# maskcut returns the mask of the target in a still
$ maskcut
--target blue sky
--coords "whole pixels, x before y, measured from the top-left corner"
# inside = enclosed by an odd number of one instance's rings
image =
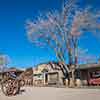
[[[10,57],[11,61],[10,60],[9,66],[22,67],[20,68],[28,67],[36,65],[40,63],[48,62],[50,60],[54,60],[56,59],[55,55],[53,51],[49,49],[45,49],[39,48],[35,46],[31,43],[28,41],[26,32],[25,27],[25,21],[28,19],[32,19],[36,18],[37,15],[38,17],[39,12],[44,12],[53,9],[59,10],[61,7],[61,1],[63,0],[0,0],[0,52],[6,54]],[[86,38],[84,38],[82,39],[80,45],[83,48],[88,48],[88,50],[90,50],[89,54],[96,55],[97,57],[100,53],[100,44],[99,40],[96,40],[93,35],[88,35],[86,40]],[[99,6],[100,3],[99,0],[85,0],[84,4],[89,4],[95,7]]]

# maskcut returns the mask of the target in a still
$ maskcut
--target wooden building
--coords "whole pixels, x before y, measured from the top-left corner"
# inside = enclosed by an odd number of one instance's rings
[[[21,81],[25,83],[22,83],[23,85],[28,86],[33,86],[33,69],[32,68],[28,68],[20,75],[20,79],[23,80]]]
[[[89,82],[91,78],[92,80],[94,73],[96,77],[97,75],[99,79],[100,75],[100,64],[99,63],[97,64],[83,64],[78,66],[80,67],[77,68],[79,72],[79,77],[82,83],[82,85],[89,85]]]
[[[52,66],[51,63],[46,64],[42,64],[37,67],[36,68],[33,72],[34,72],[33,81],[34,84],[37,85],[41,84],[42,86],[45,85],[43,86],[54,85],[61,85],[59,86],[67,84],[66,81],[68,82],[68,80],[65,80],[64,77],[63,73],[60,68],[58,63],[52,62]],[[98,73],[98,74],[100,78],[100,65],[99,63],[97,64],[83,64],[79,65],[76,69],[76,73],[75,75],[76,81],[75,79],[76,83],[76,84],[80,85],[78,86],[83,85],[83,86],[86,85],[86,86],[89,85],[89,82],[92,77],[93,72],[94,73]]]
[[[12,73],[18,77],[25,71],[18,69],[14,67],[10,67],[12,68],[6,68],[2,71],[0,71],[0,80],[1,82],[2,78],[6,78],[5,79],[7,78],[9,74],[7,73]]]
[[[59,83],[59,85],[63,84],[63,76],[62,72],[59,68],[59,66],[57,69],[57,64],[56,63],[52,63],[53,66],[50,65],[50,63],[46,64],[43,64],[39,65],[35,68],[33,70],[34,75],[33,78],[33,84],[36,86],[43,86],[54,85],[58,85]]]

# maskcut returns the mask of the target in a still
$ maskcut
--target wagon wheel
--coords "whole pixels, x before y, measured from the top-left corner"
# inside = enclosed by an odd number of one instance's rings
[[[3,82],[1,88],[3,92],[6,96],[13,95],[17,95],[15,94],[19,93],[20,89],[20,86],[18,81],[14,80],[9,79],[11,80],[7,80]]]
[[[12,85],[11,87],[12,83],[12,80],[6,80],[2,82],[1,86],[2,92],[6,95],[10,95],[12,91]]]
[[[20,80],[20,86],[24,86],[25,85],[25,81],[24,80]]]
[[[19,93],[20,89],[20,84],[18,80],[15,80],[13,83],[13,95],[17,95],[15,94]]]
[[[4,94],[7,95],[7,86],[8,88],[7,79],[6,81],[2,81],[1,85],[1,89]]]

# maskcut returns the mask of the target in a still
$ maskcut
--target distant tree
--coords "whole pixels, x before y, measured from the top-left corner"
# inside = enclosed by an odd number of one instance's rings
[[[7,65],[9,62],[10,61],[9,56],[6,55],[2,53],[0,53],[0,72],[1,74],[0,79],[0,84],[3,80],[4,76],[3,72],[4,74],[4,70],[5,72],[8,68],[7,67]]]
[[[74,0],[67,0],[63,2],[62,12],[56,11],[47,12],[45,15],[41,16],[38,16],[37,20],[33,21],[28,20],[26,25],[28,37],[30,41],[40,47],[49,47],[54,51],[59,62],[63,64],[63,70],[65,70],[66,69],[69,74],[69,80],[73,82],[72,86],[74,86],[75,74],[75,69],[78,63],[78,39],[82,33],[89,31],[93,32],[97,32],[98,29],[99,31],[100,24],[98,21],[98,20],[100,17],[100,13],[98,10],[94,10],[90,8],[86,7],[87,8],[79,8],[76,3],[78,3]],[[66,66],[67,57],[69,60],[69,66]]]
[[[10,60],[9,56],[4,54],[0,54],[0,72],[2,72],[6,70],[7,69],[7,65],[10,61]]]

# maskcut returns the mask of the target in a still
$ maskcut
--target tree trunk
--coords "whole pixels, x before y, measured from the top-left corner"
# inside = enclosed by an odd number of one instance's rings
[[[69,61],[69,65],[72,65],[73,63],[73,59],[72,52],[72,48],[69,48],[68,53]]]
[[[73,58],[72,50],[71,45],[70,39],[68,39],[67,42],[68,53],[69,63],[69,69],[70,71],[68,77],[69,75],[69,87],[74,87],[75,86],[74,83],[74,70],[72,70]]]
[[[75,40],[73,40],[74,48],[74,57],[73,59],[72,53],[70,49],[73,49],[71,48],[69,49],[69,53],[71,57],[69,57],[70,63],[69,61],[70,67],[70,74],[72,75],[69,75],[69,79],[70,83],[69,81],[69,87],[75,87],[75,70],[77,66],[78,62],[78,52],[77,54],[78,50],[77,52],[78,47],[77,43],[78,41],[76,37],[72,38]],[[74,59],[74,64],[73,62]]]
[[[74,86],[75,88],[75,70],[74,69],[70,72],[69,79],[69,87],[73,88]]]

